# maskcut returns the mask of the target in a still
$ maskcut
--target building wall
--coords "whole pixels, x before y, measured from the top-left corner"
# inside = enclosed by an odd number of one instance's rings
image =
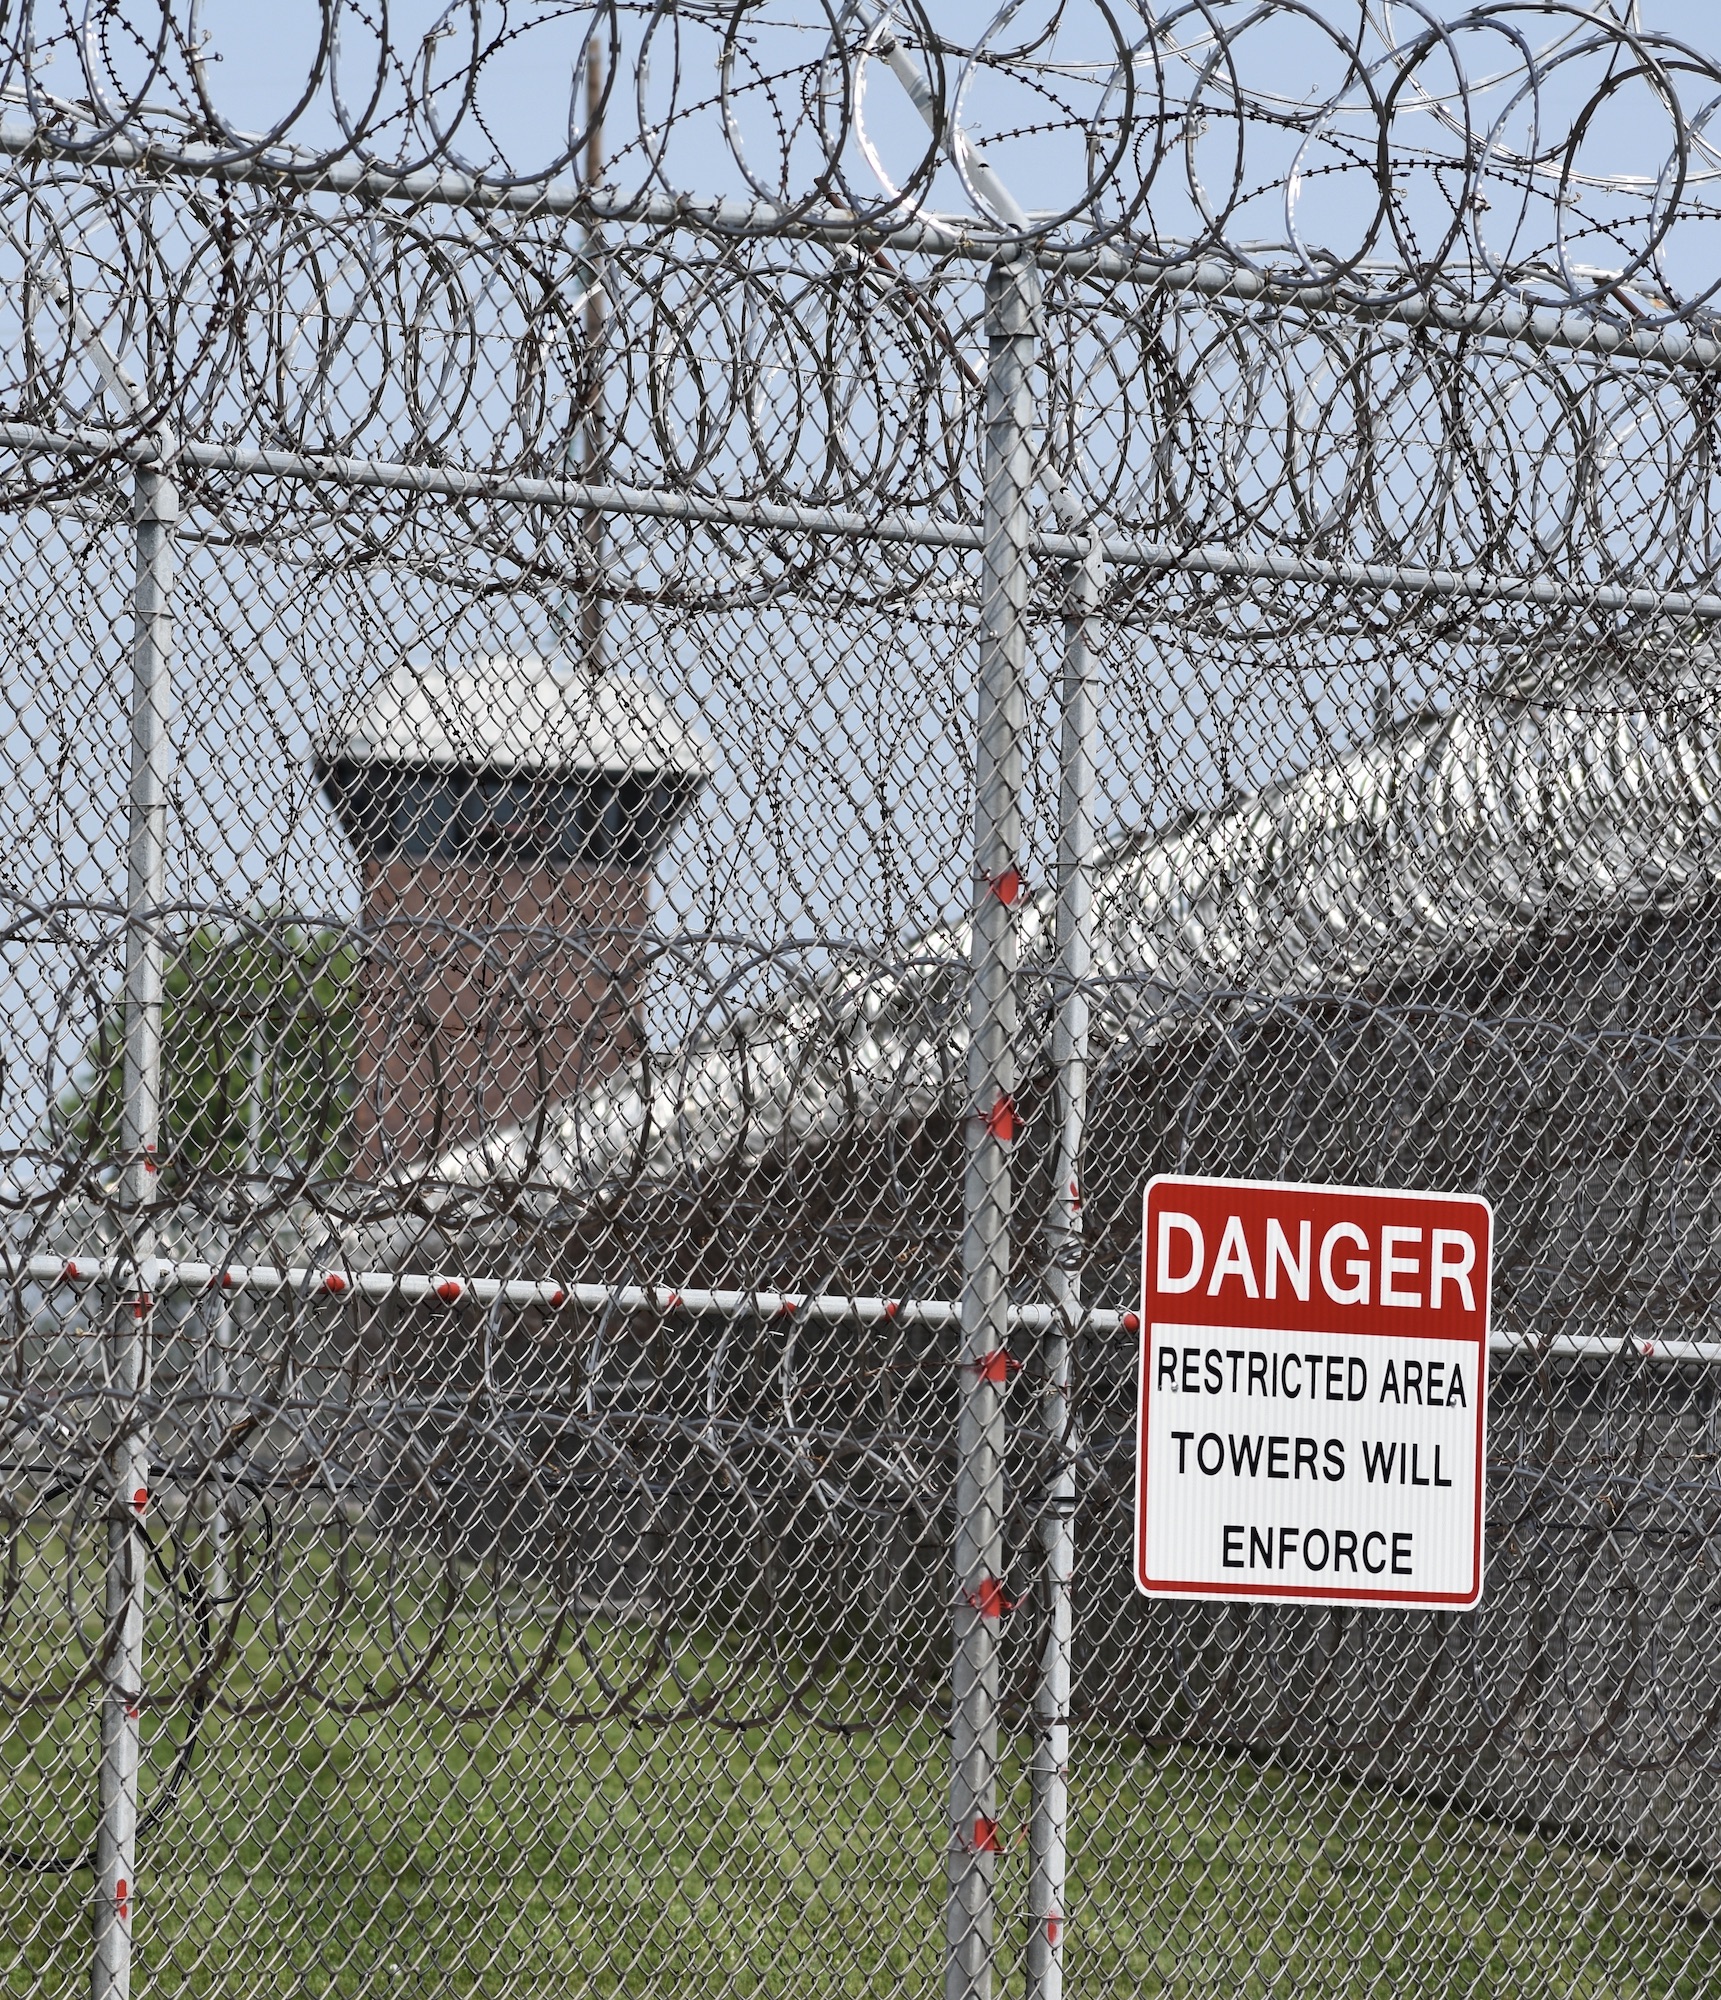
[[[508,1124],[530,1124],[546,1107],[573,1096],[625,1060],[635,1038],[639,940],[650,919],[649,878],[635,869],[594,865],[501,865],[427,857],[366,863],[360,873],[364,930],[355,1107],[355,1171],[364,1179],[419,1162]]]

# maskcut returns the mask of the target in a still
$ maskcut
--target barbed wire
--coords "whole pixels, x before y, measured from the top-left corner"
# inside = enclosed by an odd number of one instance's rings
[[[1681,236],[1704,226],[1715,168],[1708,124],[1721,77],[1710,57],[1642,27],[1630,5],[1487,4],[1445,21],[1397,0],[1332,14],[1297,0],[1203,0],[1152,12],[1067,4],[942,11],[937,26],[919,6],[448,5],[423,31],[341,0],[281,12],[266,84],[253,60],[230,72],[232,30],[197,4],[140,6],[64,0],[16,10],[5,44],[0,90],[19,109],[8,143],[87,166],[108,157],[214,176],[431,185],[527,207],[554,198],[586,218],[739,197],[749,232],[837,225],[1117,248],[1151,264],[1213,257],[1288,284],[1387,299],[1448,290],[1470,299],[1512,289],[1667,324],[1700,312],[1716,281],[1682,265]],[[1027,224],[999,204],[1015,163],[1029,160],[1040,205]],[[591,137],[602,131],[604,182],[586,180]]]
[[[591,345],[585,240],[567,225],[458,213],[451,223],[370,213],[359,232],[312,196],[247,189],[223,195],[219,224],[182,188],[143,201],[123,175],[76,182],[32,168],[10,183],[0,222],[12,368],[0,368],[0,486],[12,504],[70,509],[99,533],[114,478],[171,436],[188,506],[187,542],[218,555],[268,542],[309,573],[335,577],[353,561],[459,587],[567,593],[630,611],[742,608],[795,599],[813,574],[855,607],[959,603],[963,586],[942,572],[980,533],[966,469],[976,443],[979,285],[971,269],[946,257],[879,266],[846,247],[735,244],[671,231],[605,241],[602,340]],[[1706,346],[1675,367],[1494,332],[1373,324],[1295,305],[1192,297],[1133,279],[1053,277],[1046,302],[1044,474],[1117,562],[1107,609],[1127,617],[1135,578],[1204,569],[1243,582],[1295,563],[1314,582],[1399,565],[1405,590],[1602,607],[1608,590],[1646,610],[1682,591],[1709,618],[1716,558],[1717,400]],[[131,357],[137,407],[116,407],[107,355]],[[1615,470],[1625,448],[1657,481],[1652,499]],[[609,522],[600,560],[580,523]],[[1062,527],[1040,503],[1048,549]]]

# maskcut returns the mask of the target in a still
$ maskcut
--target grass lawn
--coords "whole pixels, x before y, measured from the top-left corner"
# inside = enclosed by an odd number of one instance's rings
[[[215,1731],[177,1807],[150,1838],[139,1873],[138,1995],[695,1995],[935,1993],[940,1982],[942,1735],[927,1724],[848,1739],[793,1727],[732,1733],[693,1723],[648,1730],[565,1726],[539,1713],[456,1727],[394,1711],[359,1721],[246,1720]],[[1652,1875],[1545,1842],[1516,1840],[1382,1796],[1185,1752],[1080,1759],[1068,1960],[1071,1993],[1435,1995],[1704,1996],[1721,1987],[1718,1939]],[[81,1987],[87,1875],[59,1884],[16,1874],[0,1885],[0,1993],[60,1994]],[[1002,1860],[1002,1991],[1018,1990],[1026,1854],[1013,1836]],[[43,1819],[21,1809],[16,1763],[7,1822],[15,1837]],[[1006,1831],[1021,1825],[1024,1800],[1018,1771]]]
[[[142,1843],[135,1924],[137,2000],[598,1996],[933,1995],[941,1988],[945,1743],[935,1717],[866,1718],[864,1649],[785,1706],[794,1671],[786,1659],[740,1671],[716,1641],[688,1631],[661,1645],[632,1627],[596,1628],[531,1669],[544,1633],[527,1608],[499,1628],[496,1593],[474,1587],[471,1603],[376,1595],[377,1581],[302,1552],[259,1593],[292,1614],[244,1628],[219,1684],[222,1700],[205,1719],[190,1777]],[[1448,1816],[1392,1795],[1194,1749],[1150,1752],[1096,1733],[1076,1746],[1067,1968],[1070,1995],[1557,1996],[1557,2000],[1703,2000],[1721,1990],[1721,1939],[1685,1878]],[[66,1575],[45,1546],[12,1596],[0,1654],[0,1840],[36,1851],[82,1852],[90,1837],[97,1720],[87,1690],[29,1707],[75,1655],[76,1592],[30,1583]],[[0,1995],[60,1996],[85,1989],[88,1874],[58,1879],[0,1869]],[[1024,1743],[1011,1746],[1000,1861],[999,1993],[1021,1992],[1026,1890]],[[146,1804],[159,1793],[182,1720],[157,1710],[148,1718]],[[178,1640],[158,1603],[148,1650],[169,1679]],[[586,1720],[619,1682],[630,1687],[634,1721]],[[708,1718],[749,1712],[774,1718],[748,1730]]]

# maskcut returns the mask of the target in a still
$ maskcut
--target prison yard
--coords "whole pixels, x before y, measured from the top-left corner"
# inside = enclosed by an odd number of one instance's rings
[[[5,2000],[524,2000],[568,1996],[1704,2000],[1721,1991],[1721,183],[1721,35],[1700,0],[1212,0],[1123,10],[1099,0],[556,0],[34,2],[0,13],[0,1983]]]

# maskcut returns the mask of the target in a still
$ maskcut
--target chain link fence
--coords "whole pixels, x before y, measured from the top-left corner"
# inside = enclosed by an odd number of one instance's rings
[[[1644,31],[1633,8],[1494,4],[1444,23],[1407,4],[919,7],[598,6],[242,9],[44,0],[0,18],[1,979],[0,1986],[13,1994],[219,1995],[1458,1993],[1694,2000],[1721,1980],[1715,1649],[1721,1610],[1721,984],[1721,544],[1712,59]],[[1486,1593],[1472,1615],[1149,1602],[1129,1581],[1141,1186],[1160,1171],[1479,1191],[1498,1215]]]

